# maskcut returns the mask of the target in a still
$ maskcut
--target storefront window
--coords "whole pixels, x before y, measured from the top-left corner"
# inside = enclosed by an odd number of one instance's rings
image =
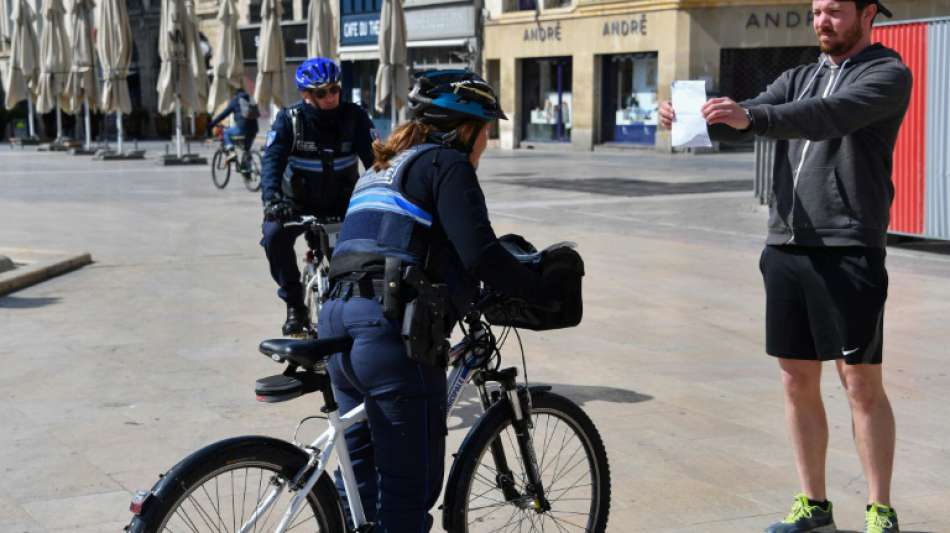
[[[535,11],[537,8],[536,0],[503,0],[503,12],[526,11]]]
[[[571,6],[572,0],[544,0],[544,5],[543,3],[545,9],[549,9],[569,7]]]
[[[343,100],[355,103],[363,108],[371,118],[381,139],[387,137],[390,131],[391,119],[388,107],[381,113],[375,110],[376,87],[375,80],[378,64],[378,60],[364,60],[360,61],[342,61]]]
[[[613,55],[604,56],[603,69],[604,107],[602,112],[603,122],[602,137],[604,141],[654,145],[657,122],[657,52]]]
[[[570,57],[558,58],[532,59],[523,60],[523,120],[523,138],[528,141],[557,142],[569,142],[573,116],[572,95],[572,66]]]

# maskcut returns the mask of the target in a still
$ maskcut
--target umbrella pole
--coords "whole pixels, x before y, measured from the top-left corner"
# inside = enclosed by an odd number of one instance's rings
[[[86,140],[85,147],[86,151],[91,149],[91,120],[88,100],[84,100],[85,120],[84,118],[85,130],[85,136]]]
[[[396,71],[394,67],[391,70],[390,98],[391,116],[391,122],[390,135],[396,128],[398,119],[396,105],[397,101],[395,88],[396,76]]]
[[[193,111],[190,115],[190,131],[192,138],[193,138],[197,137],[196,128],[196,115]]]
[[[35,130],[33,112],[33,104],[31,98],[27,97],[28,109],[28,137],[32,139],[35,135]]]
[[[118,154],[123,154],[123,132],[122,111],[118,109],[116,113],[117,129],[117,150]]]
[[[181,112],[180,97],[176,96],[175,112],[176,116],[176,150],[177,156],[180,160],[182,157],[182,133]]]
[[[56,119],[57,135],[56,140],[61,141],[63,137],[62,126],[62,121],[61,108],[57,102],[56,109]]]

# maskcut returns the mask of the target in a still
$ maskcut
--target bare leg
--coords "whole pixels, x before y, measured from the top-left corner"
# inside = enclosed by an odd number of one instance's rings
[[[820,389],[821,361],[779,359],[785,393],[786,419],[795,455],[797,467],[803,492],[810,499],[817,501],[826,501],[825,471],[828,440],[828,425]]]
[[[895,452],[896,426],[894,415],[883,385],[882,365],[848,365],[839,360],[837,366],[841,380],[847,392],[851,408],[855,442],[868,485],[869,495],[869,503],[877,503],[890,506],[890,490]]]

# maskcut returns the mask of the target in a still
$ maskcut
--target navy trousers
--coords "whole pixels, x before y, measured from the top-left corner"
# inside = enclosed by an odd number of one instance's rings
[[[280,222],[264,220],[262,227],[262,239],[260,243],[263,247],[268,260],[272,277],[279,287],[277,293],[288,305],[303,307],[303,288],[300,282],[301,274],[297,262],[298,260],[294,248],[295,240],[305,232],[302,227],[285,228]]]
[[[325,303],[319,318],[318,333],[323,338],[348,335],[355,340],[349,355],[337,354],[330,358],[328,369],[342,414],[364,402],[369,422],[350,428],[346,437],[367,518],[376,524],[373,533],[427,533],[434,522],[429,513],[441,491],[443,478],[446,428],[446,378],[443,370],[414,362],[408,358],[401,337],[399,324],[384,317],[381,304],[375,299],[352,298],[347,300],[333,299]],[[347,506],[339,474],[336,480],[342,503]]]

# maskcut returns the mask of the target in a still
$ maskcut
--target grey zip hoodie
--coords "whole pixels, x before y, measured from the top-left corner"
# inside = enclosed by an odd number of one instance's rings
[[[724,125],[710,126],[711,138],[718,140],[739,140],[755,135],[776,139],[773,181],[774,202],[770,210],[768,244],[794,244],[806,246],[853,246],[884,247],[894,189],[891,178],[895,143],[911,95],[912,75],[897,52],[876,43],[837,66],[824,54],[818,62],[786,71],[759,96],[739,103],[750,112],[753,126],[742,132]]]

